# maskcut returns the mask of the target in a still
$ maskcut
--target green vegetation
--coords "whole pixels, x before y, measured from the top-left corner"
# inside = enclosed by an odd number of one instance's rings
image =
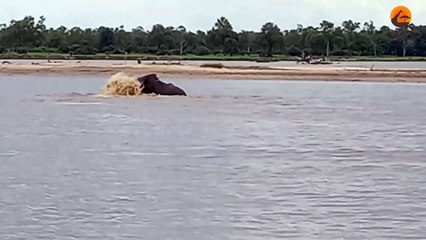
[[[0,24],[0,58],[42,58],[63,59],[67,58],[82,59],[135,59],[139,58],[152,59],[211,60],[255,60],[261,57],[270,57],[274,56],[274,60],[289,60],[307,55],[322,56],[329,56],[332,60],[389,61],[397,60],[418,61],[426,60],[426,26],[416,26],[412,24],[407,27],[393,30],[386,26],[377,29],[371,21],[363,24],[349,20],[344,22],[339,26],[327,21],[321,22],[318,27],[304,27],[300,25],[295,29],[282,31],[276,24],[268,22],[261,27],[259,32],[249,31],[236,32],[229,21],[223,17],[219,18],[211,30],[192,32],[186,30],[184,26],[174,27],[165,27],[159,24],[153,26],[151,30],[146,30],[142,27],[135,28],[130,31],[126,31],[123,26],[116,28],[103,27],[83,29],[76,27],[69,29],[63,26],[56,29],[48,28],[44,25],[45,19],[42,15],[37,22],[32,16],[28,16],[21,20],[13,20],[8,24]]]

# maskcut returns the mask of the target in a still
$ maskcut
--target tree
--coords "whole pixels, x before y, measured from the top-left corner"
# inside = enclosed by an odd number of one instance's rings
[[[318,26],[305,26],[299,25],[295,28],[282,31],[276,24],[270,23],[264,24],[260,31],[245,31],[235,32],[232,25],[228,19],[224,17],[218,18],[210,30],[206,31],[199,30],[194,32],[189,31],[183,26],[174,27],[170,26],[166,27],[160,24],[154,25],[150,31],[146,31],[143,27],[139,26],[128,32],[123,26],[115,27],[102,26],[98,28],[87,28],[83,29],[78,26],[72,27],[47,28],[45,24],[46,19],[43,15],[36,19],[31,16],[26,16],[21,19],[13,20],[6,24],[0,24],[0,52],[56,52],[67,53],[92,54],[98,51],[116,53],[133,52],[137,53],[168,54],[184,55],[190,53],[203,55],[212,53],[235,54],[260,54],[270,56],[275,53],[283,53],[295,56],[310,54],[315,55],[375,55],[426,56],[426,26],[417,26],[412,24],[404,28],[391,29],[386,26],[376,27],[371,20],[362,24],[349,20],[344,21],[340,27],[331,22],[323,20]]]
[[[224,54],[230,54],[231,56],[235,54],[239,53],[238,44],[237,40],[233,38],[226,38],[224,44],[224,51],[223,49]]]
[[[148,41],[149,45],[153,47],[157,47],[157,50],[159,50],[164,42],[165,38],[165,31],[166,31],[163,25],[159,24],[157,24],[153,26],[151,31],[148,34]]]
[[[212,49],[220,49],[221,52],[223,52],[225,44],[225,40],[229,38],[235,39],[237,38],[237,34],[233,31],[233,28],[230,22],[224,17],[220,17],[222,18],[217,19],[217,21],[212,29],[213,30],[208,31],[207,36],[207,45]]]
[[[408,45],[410,38],[410,34],[413,25],[409,25],[409,26],[396,29],[393,33],[392,36],[392,42],[393,42],[396,49],[397,56],[401,49],[402,53],[402,57],[405,57],[406,55]]]
[[[256,37],[256,33],[252,31],[243,31],[239,34],[238,35],[238,47],[241,51],[245,52],[250,55],[250,54],[254,48]]]
[[[132,39],[130,33],[124,30],[124,26],[122,24],[119,28],[115,28],[114,31],[114,39],[115,47],[116,47],[114,51],[116,53],[127,53],[131,51],[131,41]]]
[[[320,22],[320,29],[322,30],[322,34],[326,42],[326,54],[327,58],[329,56],[330,48],[330,42],[332,38],[332,34],[334,30],[334,24],[330,22],[323,20],[321,24]]]
[[[100,27],[98,30],[98,32],[100,32],[99,42],[98,45],[98,49],[102,52],[112,52],[114,49],[114,33],[112,29],[110,28],[104,27]]]
[[[358,29],[360,28],[360,23],[358,22],[354,22],[351,20],[346,20],[348,21],[344,21],[342,24],[343,29],[348,33],[353,33]]]
[[[13,48],[18,47],[23,48],[27,48],[36,46],[40,46],[43,42],[44,32],[46,28],[44,24],[45,19],[42,15],[36,25],[34,17],[30,16],[25,16],[24,19],[16,21],[17,20],[12,20],[9,25],[9,26],[3,29],[4,33],[4,42],[7,47]]]
[[[183,55],[183,51],[186,43],[186,36],[187,34],[186,29],[185,27],[181,25],[173,31],[174,38],[178,41],[179,47],[179,55]]]
[[[280,29],[276,24],[269,22],[262,26],[261,32],[260,36],[261,42],[266,43],[267,47],[267,56],[272,57],[272,51],[275,45],[282,44],[283,40],[283,34],[282,34]]]
[[[345,49],[348,50],[349,53],[352,53],[353,49],[352,48],[356,35],[356,31],[360,28],[360,23],[358,22],[354,22],[351,20],[347,20],[342,23],[343,31],[344,34],[343,34]]]
[[[68,53],[69,51],[67,40],[68,33],[67,32],[67,28],[63,26],[60,27],[56,29],[51,28],[47,30],[46,29],[45,37],[45,41],[44,46],[48,47],[49,48],[58,49],[59,53],[60,52]]]
[[[142,52],[146,51],[146,47],[148,46],[148,32],[147,34],[142,26],[138,26],[137,28],[132,29],[131,36],[132,37],[131,42],[131,46],[133,50],[134,51],[138,52]]]
[[[415,53],[413,54],[420,56],[426,56],[426,26],[413,26],[412,30],[413,40],[415,45],[414,47],[415,49]]]
[[[373,50],[373,55],[376,56],[377,56],[377,38],[376,29],[374,25],[373,21],[369,21],[371,22],[365,22],[364,24],[364,28],[363,30],[365,38],[367,38]]]

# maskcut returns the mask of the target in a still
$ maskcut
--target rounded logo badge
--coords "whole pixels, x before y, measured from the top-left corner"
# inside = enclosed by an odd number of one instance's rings
[[[391,23],[397,27],[405,27],[409,25],[411,21],[411,16],[412,18],[411,12],[407,7],[403,6],[396,6],[392,11],[390,15]]]

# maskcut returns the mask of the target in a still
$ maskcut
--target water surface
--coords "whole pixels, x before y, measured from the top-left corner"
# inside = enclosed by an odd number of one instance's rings
[[[103,98],[89,93],[99,93],[107,77],[80,76],[2,75],[0,79],[0,239],[280,239],[423,239],[426,235],[426,85],[412,84],[266,81],[198,80],[167,79],[186,90],[190,97]]]

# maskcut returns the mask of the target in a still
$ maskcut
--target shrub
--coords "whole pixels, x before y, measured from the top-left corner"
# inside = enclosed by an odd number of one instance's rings
[[[87,55],[94,54],[96,53],[96,49],[93,48],[89,46],[82,46],[76,50],[75,53],[78,54]]]
[[[200,46],[198,47],[192,52],[196,55],[206,55],[210,54],[211,50],[210,52],[210,49],[204,46]]]
[[[347,56],[351,55],[351,51],[345,50],[334,50],[336,51],[332,51],[331,50],[330,55],[339,56]]]
[[[28,52],[27,48],[22,47],[18,47],[17,49],[16,47],[14,51],[18,53],[19,54],[27,54]]]
[[[168,51],[170,52],[169,53],[172,55],[180,55],[180,49],[172,49]]]
[[[102,47],[101,52],[105,53],[109,53],[113,52],[115,47],[112,45],[108,45],[110,46],[106,46]]]
[[[70,47],[63,45],[64,46],[60,46],[58,49],[59,52],[62,53],[69,53],[70,51]]]
[[[158,50],[156,53],[156,55],[171,55],[171,52],[169,50],[165,50],[161,49],[162,50]]]
[[[111,52],[114,54],[123,54],[126,52],[118,48],[116,48]]]

